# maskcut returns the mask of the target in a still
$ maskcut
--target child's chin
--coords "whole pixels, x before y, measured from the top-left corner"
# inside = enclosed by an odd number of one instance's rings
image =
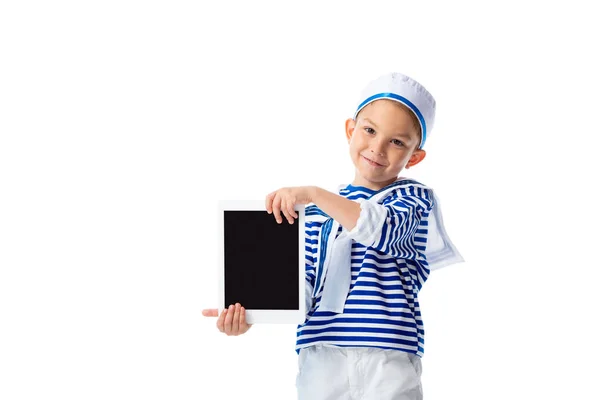
[[[374,178],[378,177],[380,178],[384,178],[383,168],[379,167],[372,166],[367,164],[368,165],[363,165],[359,168],[359,172],[363,175],[365,176],[369,176]]]

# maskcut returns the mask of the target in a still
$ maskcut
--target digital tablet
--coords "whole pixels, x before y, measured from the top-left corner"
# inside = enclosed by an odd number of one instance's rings
[[[284,216],[282,224],[278,224],[272,214],[268,214],[263,201],[219,201],[219,241],[220,245],[219,278],[219,313],[230,305],[240,303],[246,310],[247,323],[279,323],[302,324],[305,319],[305,260],[304,256],[305,236],[304,225],[305,209],[304,205],[296,206],[295,210],[298,215],[293,224],[289,224]]]

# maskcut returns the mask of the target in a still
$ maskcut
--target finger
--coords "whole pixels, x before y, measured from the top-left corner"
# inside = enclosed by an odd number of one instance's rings
[[[219,317],[219,318],[217,321],[217,328],[218,328],[220,332],[224,332],[224,324],[225,318],[227,314],[227,309],[224,309]]]
[[[293,218],[289,213],[289,205],[290,201],[288,199],[284,199],[282,202],[282,209],[283,213],[289,224],[293,224]]]
[[[272,207],[272,203],[274,198],[276,194],[276,192],[273,192],[268,195],[267,196],[265,200],[265,207],[268,213],[271,214],[273,210]]]
[[[295,219],[299,218],[294,208],[295,207],[295,203],[294,202],[290,202],[290,203],[288,206],[288,213]]]
[[[234,310],[235,310],[233,305],[230,305],[228,311],[227,310],[227,315],[224,322],[224,331],[227,335],[231,335],[233,317],[234,315]]]
[[[282,222],[282,218],[280,214],[281,204],[281,195],[276,195],[273,201],[272,207],[273,211],[273,213],[278,224]]]
[[[240,304],[236,303],[235,307],[235,311],[232,323],[232,335],[237,336],[240,332]]]
[[[240,307],[240,323],[239,321],[241,333],[245,333],[251,326],[252,325],[247,324],[246,319],[246,311],[244,307]]]
[[[218,311],[217,309],[205,309],[202,311],[202,315],[205,317],[217,317],[219,316]]]

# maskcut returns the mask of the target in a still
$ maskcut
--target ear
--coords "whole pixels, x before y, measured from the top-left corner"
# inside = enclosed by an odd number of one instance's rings
[[[426,156],[426,152],[424,150],[420,149],[415,149],[417,150],[414,150],[408,162],[405,167],[407,169],[416,165],[422,161],[425,157]]]
[[[354,119],[350,118],[346,120],[345,125],[345,130],[348,143],[350,143],[356,124],[356,122]]]

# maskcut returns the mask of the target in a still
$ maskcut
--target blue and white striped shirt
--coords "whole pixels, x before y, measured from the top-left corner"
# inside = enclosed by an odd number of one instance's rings
[[[307,206],[305,213],[305,233],[306,285],[307,297],[311,295],[315,286],[320,287],[315,297],[309,299],[306,322],[298,326],[296,350],[318,344],[335,346],[370,347],[401,350],[423,356],[424,331],[417,294],[430,273],[424,253],[426,246],[428,217],[433,205],[434,198],[431,191],[414,180],[402,179],[383,189],[391,191],[378,203],[364,201],[379,192],[367,188],[349,185],[338,192],[341,196],[361,203],[361,214],[355,228],[352,232],[353,238],[351,254],[351,286],[342,313],[338,314],[319,310],[323,286],[332,283],[320,282],[325,278],[319,269],[320,262],[317,258],[322,252],[318,251],[322,232],[331,226],[331,218],[314,205]]]

